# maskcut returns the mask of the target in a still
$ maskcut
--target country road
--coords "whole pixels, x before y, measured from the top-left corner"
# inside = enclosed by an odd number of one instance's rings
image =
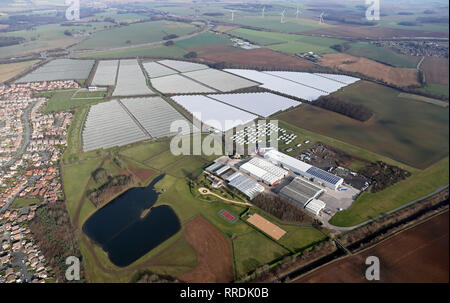
[[[348,227],[343,227],[335,226],[331,224],[328,222],[324,222],[324,226],[332,230],[340,231],[343,232],[355,229],[365,225],[379,219],[383,217],[391,214],[416,203],[424,200],[448,188],[449,184],[439,187],[434,191],[430,193],[412,201],[407,203],[387,212],[381,214],[373,218],[356,225]]]

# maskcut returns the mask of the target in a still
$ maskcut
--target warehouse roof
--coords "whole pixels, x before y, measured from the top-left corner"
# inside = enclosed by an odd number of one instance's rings
[[[317,215],[318,215],[320,211],[326,207],[326,203],[323,202],[323,201],[315,199],[312,199],[304,208]]]
[[[281,194],[295,201],[300,202],[303,206],[311,200],[319,196],[323,191],[322,189],[298,177],[291,181],[292,182],[281,189],[280,194]]]
[[[303,172],[306,172],[309,168],[313,167],[311,165],[292,157],[273,149],[269,150],[264,153],[264,158],[265,158],[271,161],[275,161],[275,162],[284,164],[288,166],[293,167]]]

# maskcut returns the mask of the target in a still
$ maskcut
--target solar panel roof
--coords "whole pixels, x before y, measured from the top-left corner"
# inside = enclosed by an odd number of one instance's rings
[[[313,176],[330,183],[333,184],[337,184],[341,179],[341,178],[325,171],[319,168],[315,167],[310,167],[306,172]]]

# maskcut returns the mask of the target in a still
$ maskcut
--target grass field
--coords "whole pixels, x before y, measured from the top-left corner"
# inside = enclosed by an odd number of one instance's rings
[[[168,150],[170,142],[168,141],[163,141],[159,142],[153,142],[141,143],[128,148],[121,151],[120,154],[136,161],[143,162],[159,154]]]
[[[415,57],[409,58],[400,54],[398,54],[393,50],[376,46],[368,43],[362,42],[357,42],[355,43],[350,43],[350,49],[344,52],[350,55],[358,57],[364,57],[393,66],[400,67],[415,68],[417,64],[421,57]]]
[[[11,206],[13,208],[20,208],[32,205],[38,205],[42,202],[40,199],[36,198],[19,198],[15,199]]]
[[[329,47],[333,45],[342,43],[342,40],[320,37],[314,37],[290,34],[252,30],[239,28],[230,32],[230,34],[243,38],[257,44],[266,46],[271,49],[290,54],[303,53],[311,51],[320,54],[329,53],[333,53],[337,52]]]
[[[448,32],[449,28],[448,24],[442,23],[419,23],[413,26],[407,26],[398,24],[399,22],[406,21],[415,21],[417,17],[428,17],[428,15],[424,14],[417,13],[412,15],[402,15],[394,14],[382,17],[378,22],[382,27],[397,29],[412,30],[417,30],[435,32]]]
[[[184,40],[178,41],[175,42],[175,46],[179,47],[186,50],[189,49],[204,46],[221,44],[222,45],[230,45],[232,44],[231,40],[228,39],[220,35],[215,34],[208,32],[206,32],[201,34]]]
[[[352,103],[365,105],[374,112],[374,116],[366,122],[361,122],[321,108],[305,104],[296,109],[279,114],[274,117],[299,127],[331,137],[338,139],[404,163],[417,168],[423,169],[436,162],[448,155],[449,148],[448,139],[449,134],[448,123],[449,109],[411,99],[399,98],[398,91],[393,89],[369,82],[362,81],[343,89],[333,95]]]
[[[19,74],[38,62],[40,61],[38,60],[32,60],[28,61],[25,61],[16,63],[0,64],[0,82],[3,82]]]
[[[103,49],[133,45],[155,42],[163,40],[163,37],[170,34],[181,36],[194,32],[196,28],[195,26],[184,23],[167,21],[154,21],[152,22],[137,23],[108,30],[93,34],[90,38],[77,45],[74,49]]]
[[[346,210],[340,212],[331,218],[330,223],[337,226],[352,226],[363,222],[379,215],[430,193],[440,186],[448,184],[449,180],[449,157],[446,158],[420,172],[414,174],[409,178],[391,186],[377,193],[364,193]]]
[[[92,33],[104,29],[104,26],[111,25],[111,23],[99,22],[97,23],[84,24],[74,27],[69,27],[61,26],[58,24],[52,24],[37,26],[30,30],[14,31],[12,32],[0,33],[0,36],[16,36],[26,38],[25,42],[17,45],[9,46],[0,48],[0,58],[5,58],[23,55],[33,52],[39,52],[45,50],[56,48],[62,48],[77,42],[81,40],[81,37],[68,36],[64,34],[65,30],[88,33]]]
[[[427,83],[425,87],[421,88],[420,90],[431,93],[444,96],[448,98],[449,96],[449,87],[444,85],[429,83]]]
[[[65,111],[69,110],[85,105],[97,103],[103,101],[103,98],[98,99],[98,92],[88,93],[84,94],[80,96],[80,92],[76,94],[75,98],[73,98],[74,93],[78,90],[63,90],[59,91],[54,91],[50,99],[45,107],[43,111],[46,113],[52,112]],[[92,99],[88,98],[88,96],[92,96]],[[99,93],[104,94],[104,91]]]
[[[279,120],[279,126],[297,135],[298,136],[289,146],[294,148],[296,143],[303,143],[299,149],[294,149],[294,151],[288,154],[292,156],[298,155],[302,151],[313,145],[317,142],[322,142],[339,149],[351,155],[370,161],[383,161],[389,164],[397,166],[412,172],[419,171],[421,170],[408,165],[360,147],[340,140],[307,130]],[[359,161],[353,161],[350,166],[360,167],[364,164]],[[286,145],[280,145],[279,149],[284,149]],[[307,140],[311,142],[305,145],[303,142]],[[356,170],[358,168],[351,168]]]
[[[250,232],[239,236],[233,241],[233,248],[235,260],[237,277],[239,277],[264,265],[289,253],[288,251],[259,232],[255,231]]]

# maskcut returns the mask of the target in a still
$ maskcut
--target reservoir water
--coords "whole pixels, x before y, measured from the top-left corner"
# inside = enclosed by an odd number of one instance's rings
[[[108,253],[109,258],[112,263],[118,266],[123,267],[132,263],[179,231],[181,226],[178,218],[172,209],[168,205],[163,205],[152,208],[149,213],[142,217],[143,211],[152,207],[158,198],[158,194],[154,189],[154,185],[165,176],[161,175],[151,182],[147,187],[133,188],[127,191],[97,211],[87,220],[83,226],[83,232],[96,243],[102,247],[104,251]]]

